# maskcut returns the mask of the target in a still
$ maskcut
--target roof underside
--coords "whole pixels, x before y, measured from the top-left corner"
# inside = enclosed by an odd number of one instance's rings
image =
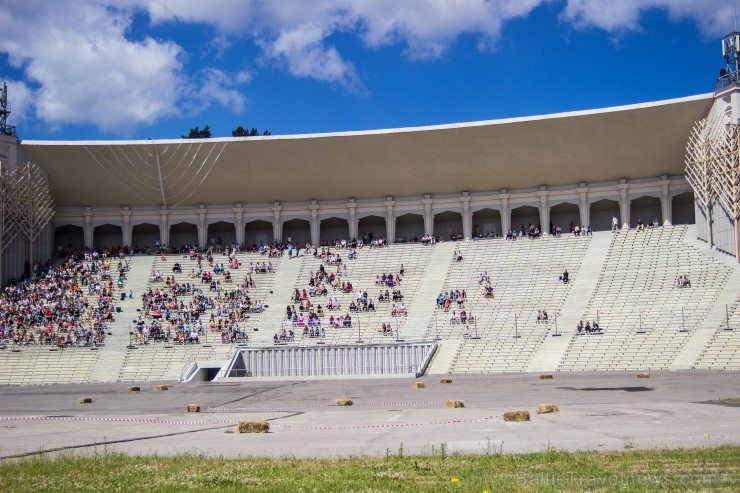
[[[683,174],[686,142],[694,122],[705,116],[712,101],[712,94],[683,99],[597,111],[513,120],[387,131],[300,136],[277,136],[253,138],[162,141],[80,142],[22,142],[22,147],[28,157],[48,171],[58,207],[93,206],[171,206],[197,204],[255,203],[276,201],[335,200],[488,191],[558,185]]]

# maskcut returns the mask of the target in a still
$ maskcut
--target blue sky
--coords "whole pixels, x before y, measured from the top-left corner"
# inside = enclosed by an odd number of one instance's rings
[[[537,115],[661,100],[710,92],[722,64],[720,38],[734,29],[732,0],[142,0],[71,0],[59,3],[42,0],[9,0],[0,5],[0,75],[8,84],[12,112],[8,123],[18,126],[18,136],[27,140],[72,140],[178,138],[192,127],[209,125],[214,136],[229,136],[237,125],[269,130],[275,135],[396,128]]]

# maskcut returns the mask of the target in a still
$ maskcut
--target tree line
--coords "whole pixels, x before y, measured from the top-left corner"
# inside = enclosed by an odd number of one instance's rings
[[[261,133],[255,126],[250,129],[247,129],[240,125],[231,132],[232,137],[266,136],[271,135],[270,131],[266,129]],[[200,139],[211,138],[212,134],[209,125],[205,125],[202,129],[198,126],[190,129],[189,134],[180,136],[185,139]]]

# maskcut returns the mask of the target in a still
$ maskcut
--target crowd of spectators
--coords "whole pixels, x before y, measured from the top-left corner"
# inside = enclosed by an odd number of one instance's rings
[[[91,250],[77,251],[67,249],[65,259],[54,267],[49,259],[43,267],[37,267],[30,278],[20,281],[12,281],[4,287],[0,296],[0,345],[48,345],[63,348],[75,346],[93,347],[103,345],[109,330],[108,324],[115,319],[114,289],[123,288],[129,266],[122,249],[100,252]]]

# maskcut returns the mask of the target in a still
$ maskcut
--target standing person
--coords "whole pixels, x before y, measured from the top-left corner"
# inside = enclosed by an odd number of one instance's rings
[[[614,232],[618,230],[619,221],[618,220],[616,216],[613,216],[612,223],[612,232]]]

